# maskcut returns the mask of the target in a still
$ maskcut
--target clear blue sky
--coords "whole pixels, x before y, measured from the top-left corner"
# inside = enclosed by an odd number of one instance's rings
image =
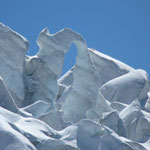
[[[14,30],[18,32],[28,39],[30,43],[30,48],[28,54],[33,55],[38,51],[38,47],[36,43],[36,40],[39,33],[44,27],[48,27],[51,33],[54,33],[63,28],[68,27],[82,34],[86,40],[89,47],[94,48],[121,61],[122,61],[135,68],[140,68],[144,69],[150,74],[150,0],[0,0],[0,21]],[[65,57],[65,63],[63,73],[67,71],[75,62],[76,51],[73,45],[71,49]]]

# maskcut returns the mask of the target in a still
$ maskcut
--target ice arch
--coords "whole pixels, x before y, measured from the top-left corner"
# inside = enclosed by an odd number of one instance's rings
[[[90,109],[95,103],[97,95],[98,86],[97,79],[97,73],[91,61],[88,50],[87,45],[83,37],[79,34],[68,28],[62,30],[55,34],[50,34],[46,27],[39,35],[37,42],[40,48],[39,52],[34,56],[26,59],[26,72],[28,76],[29,83],[26,88],[27,90],[26,95],[30,102],[28,103],[32,103],[40,99],[49,102],[53,107],[58,93],[58,87],[57,80],[60,75],[62,71],[64,59],[64,55],[69,49],[71,44],[74,43],[77,48],[77,52],[76,63],[75,68],[73,72],[73,81],[72,90],[68,96],[65,104],[63,108],[64,114],[64,119],[71,121],[77,121],[80,119],[85,117],[86,111]],[[81,111],[76,111],[77,108]]]
[[[97,96],[98,90],[98,86],[99,86],[97,81],[98,77],[97,78],[98,75],[94,67],[90,58],[87,45],[85,41],[81,35],[69,29],[66,29],[69,34],[69,37],[70,41],[69,46],[73,43],[76,45],[77,49],[77,54],[75,68],[73,71],[73,82],[72,89],[68,96],[67,97],[66,102],[63,107],[62,109],[64,113],[63,117],[64,117],[65,120],[73,122],[77,122],[81,119],[86,117],[86,114],[87,110],[91,109],[94,107],[95,107]]]

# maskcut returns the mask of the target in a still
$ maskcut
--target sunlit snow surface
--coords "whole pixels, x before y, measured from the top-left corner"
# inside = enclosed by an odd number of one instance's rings
[[[41,31],[37,40],[39,47],[39,52],[34,56],[25,56],[28,46],[28,41],[23,37],[3,24],[0,24],[0,150],[150,150],[150,85],[147,73],[140,69],[136,70],[129,66],[94,49],[88,48],[86,42],[82,36],[70,29],[66,28],[55,34],[50,34],[47,28]],[[72,43],[76,45],[77,51],[76,63],[65,75],[60,78],[64,61],[64,55],[69,49]]]

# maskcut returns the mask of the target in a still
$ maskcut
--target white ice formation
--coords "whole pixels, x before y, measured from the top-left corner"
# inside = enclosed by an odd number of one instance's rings
[[[25,90],[23,81],[24,63],[25,56],[26,52],[28,49],[28,42],[26,39],[2,24],[0,24],[0,52],[1,50],[0,57],[0,75],[7,86],[8,89],[14,99],[15,99],[16,103],[19,107],[23,105],[22,104],[24,100],[24,96]]]
[[[150,150],[150,84],[147,73],[143,70],[139,69],[137,70],[115,59],[103,54],[96,50],[88,48],[84,38],[79,34],[70,29],[66,28],[55,34],[50,34],[47,28],[41,31],[37,40],[40,50],[35,56],[25,56],[28,49],[28,41],[23,37],[6,26],[0,23],[0,150]],[[66,74],[61,77],[64,59],[64,55],[69,49],[72,43],[76,44],[77,52],[76,63]]]

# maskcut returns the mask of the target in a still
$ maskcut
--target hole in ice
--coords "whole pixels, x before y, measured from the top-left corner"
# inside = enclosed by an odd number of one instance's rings
[[[73,44],[71,44],[70,48],[66,54],[65,52],[64,59],[64,63],[62,72],[61,76],[65,74],[68,70],[72,68],[72,66],[74,66],[76,62],[77,50],[76,46]]]

